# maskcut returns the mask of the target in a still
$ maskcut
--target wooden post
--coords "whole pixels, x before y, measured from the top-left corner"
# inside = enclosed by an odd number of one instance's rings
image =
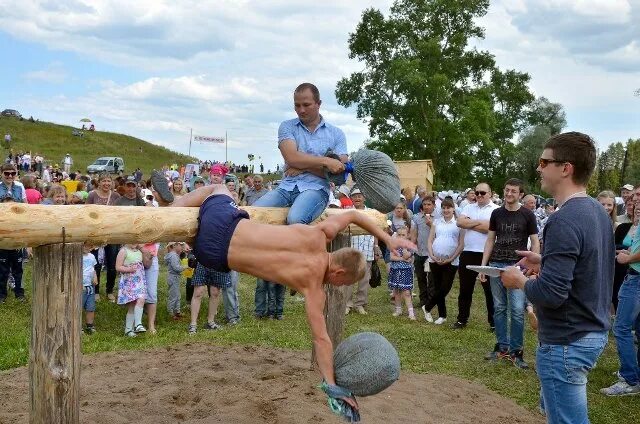
[[[34,248],[32,325],[30,359],[30,423],[79,423],[79,415],[81,344],[82,251],[82,243],[63,244],[59,243]]]
[[[342,341],[344,325],[346,304],[347,300],[345,297],[345,287],[339,287],[328,284],[324,285],[326,300],[324,314],[328,334],[331,340],[334,349]],[[330,251],[335,251],[344,247],[350,247],[351,235],[339,234],[331,243]],[[312,368],[317,368],[317,364],[315,350],[312,350],[312,355],[311,362]]]

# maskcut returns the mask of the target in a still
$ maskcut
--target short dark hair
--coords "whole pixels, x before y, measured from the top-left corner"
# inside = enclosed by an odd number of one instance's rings
[[[2,165],[1,170],[2,171],[17,171],[17,168],[11,163],[6,163]]]
[[[566,132],[549,137],[543,148],[553,150],[554,160],[569,163],[573,165],[574,171],[572,178],[574,184],[587,185],[596,165],[596,150],[594,142],[590,136],[579,132]]]
[[[423,211],[425,202],[430,202],[434,205],[435,205],[435,201],[434,197],[428,195],[424,197],[420,203],[419,208],[420,211]]]
[[[519,193],[524,193],[524,182],[521,180],[517,178],[509,178],[505,183],[505,188],[508,184],[508,186],[517,187],[519,188]]]
[[[453,199],[449,197],[447,197],[442,201],[441,206],[441,208],[447,207],[454,208],[455,210],[455,205]]]
[[[320,94],[318,89],[315,85],[311,83],[305,82],[296,87],[294,94],[296,93],[300,93],[306,90],[311,90],[313,97],[315,102],[318,103],[320,102]]]

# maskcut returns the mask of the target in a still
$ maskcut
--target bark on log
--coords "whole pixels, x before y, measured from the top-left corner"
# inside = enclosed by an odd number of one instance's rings
[[[81,349],[82,243],[56,244],[39,247],[34,250],[32,327],[30,355],[30,420],[31,424],[50,423],[79,423],[79,410]]]
[[[94,245],[177,241],[193,241],[197,231],[199,208],[172,208],[128,207],[88,205],[70,205],[66,206],[44,205],[33,205],[18,203],[0,204],[0,249],[15,249],[63,242],[62,228],[66,228],[66,242],[89,242]],[[286,224],[287,208],[242,207],[250,213],[251,219],[263,223],[281,225]],[[386,228],[386,216],[374,210],[361,211],[373,219],[380,228]],[[332,215],[345,212],[338,209],[327,209],[316,221],[321,221]],[[352,225],[344,231],[356,234],[366,234],[360,227]]]
[[[342,341],[343,335],[346,305],[347,301],[345,294],[345,287],[337,287],[326,283],[324,286],[326,297],[324,315],[328,334],[331,340],[334,350],[338,344]],[[335,251],[341,248],[351,246],[351,240],[350,235],[346,234],[339,235],[331,242],[330,251]],[[317,368],[317,363],[315,354],[315,350],[312,350],[312,356],[311,360],[312,368]]]

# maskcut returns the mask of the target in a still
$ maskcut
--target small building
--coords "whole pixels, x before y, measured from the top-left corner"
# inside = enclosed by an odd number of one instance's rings
[[[412,191],[415,190],[416,185],[422,185],[429,191],[433,191],[434,176],[435,172],[432,160],[428,159],[424,160],[394,161],[398,170],[402,188],[410,187]]]

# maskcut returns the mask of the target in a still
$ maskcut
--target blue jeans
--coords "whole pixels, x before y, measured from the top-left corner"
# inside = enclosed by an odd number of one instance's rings
[[[294,224],[299,223],[308,224],[315,220],[326,208],[328,203],[328,193],[323,190],[308,190],[300,192],[297,186],[291,191],[278,188],[267,193],[255,202],[252,206],[259,207],[290,207],[287,219],[287,224]]]
[[[500,277],[490,277],[490,284],[494,307],[494,317],[496,338],[500,349],[504,351],[509,350],[512,352],[522,350],[523,346],[524,332],[524,319],[525,301],[526,297],[524,291],[519,289],[506,289],[503,285]],[[503,263],[491,262],[490,266],[503,267],[515,265],[513,263]],[[509,323],[508,308],[510,313],[510,332],[509,329]]]
[[[223,289],[222,292],[223,296],[222,296],[225,313],[228,322],[234,322],[240,320],[239,311],[239,301],[237,289],[239,280],[239,275],[237,271],[231,270],[231,286]]]
[[[620,374],[626,381],[629,385],[635,385],[640,383],[640,347],[634,346],[632,330],[635,328],[636,332],[636,336],[640,335],[640,276],[627,274],[620,288],[618,295],[618,307],[616,313],[616,317],[613,328],[613,332],[616,340],[617,348],[620,364]]]
[[[255,300],[255,315],[258,317],[273,316],[275,317],[283,315],[283,311],[285,292],[285,286],[280,284],[267,281],[258,278],[256,283]]]
[[[608,338],[608,331],[590,333],[578,340],[568,345],[539,344],[536,354],[536,367],[542,390],[541,407],[546,415],[548,424],[589,424],[586,392],[587,376],[606,346]]]

